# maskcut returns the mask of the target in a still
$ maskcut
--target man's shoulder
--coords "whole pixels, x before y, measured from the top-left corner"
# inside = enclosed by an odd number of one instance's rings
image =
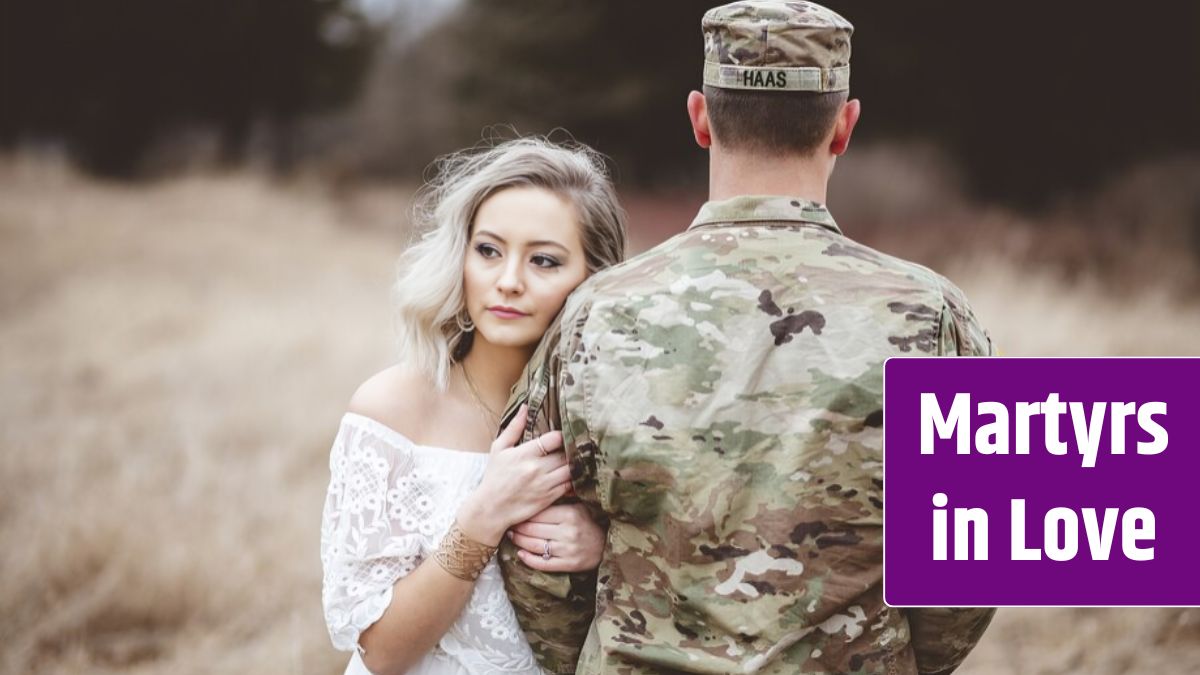
[[[965,295],[956,285],[943,275],[924,265],[886,253],[832,231],[815,227],[804,227],[799,236],[779,233],[777,239],[764,242],[761,233],[733,227],[687,230],[619,264],[594,274],[577,289],[567,307],[572,313],[608,300],[619,302],[641,295],[670,294],[689,279],[705,277],[715,281],[721,278],[760,279],[809,279],[806,270],[834,270],[836,275],[822,275],[828,283],[852,286],[860,293],[865,289],[874,289],[881,295],[921,292],[940,297],[949,304],[966,305]]]
[[[920,263],[885,252],[841,234],[824,231],[824,247],[808,247],[803,254],[802,263],[824,267],[841,267],[845,269],[848,277],[870,277],[883,274],[910,286],[919,287],[938,293],[951,292],[961,295],[961,291],[942,274]],[[882,284],[887,288],[892,284]]]
[[[885,264],[898,271],[902,272],[915,283],[948,299],[961,299],[965,304],[965,296],[962,290],[953,282],[943,274],[925,265],[876,250],[870,249],[880,256],[885,259]],[[869,248],[862,244],[857,245]]]
[[[889,267],[904,274],[904,278],[913,284],[913,288],[928,299],[924,306],[938,311],[928,318],[937,319],[940,325],[938,332],[941,343],[938,347],[938,354],[984,355],[993,354],[991,337],[976,315],[964,291],[946,276],[922,264],[875,251]],[[907,314],[914,309],[919,311],[923,309],[914,303],[896,300],[888,304],[889,309]],[[864,249],[869,249],[861,244],[857,244]]]
[[[573,293],[577,306],[582,301],[591,301],[612,296],[617,297],[641,290],[652,290],[663,287],[680,271],[675,262],[683,257],[690,239],[694,239],[694,231],[684,231],[674,235],[666,240],[617,264],[599,271],[587,278]]]

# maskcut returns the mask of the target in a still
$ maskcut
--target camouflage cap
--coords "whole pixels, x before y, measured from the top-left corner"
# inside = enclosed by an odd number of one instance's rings
[[[848,90],[849,86],[850,37],[854,27],[840,15],[818,4],[802,1],[743,0],[711,9],[703,16],[702,27],[705,39],[704,83],[717,88],[825,92]]]

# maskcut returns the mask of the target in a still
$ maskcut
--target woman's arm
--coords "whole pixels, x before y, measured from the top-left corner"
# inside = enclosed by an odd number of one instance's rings
[[[569,469],[561,452],[561,435],[555,432],[526,443],[513,447],[524,427],[526,414],[522,411],[494,442],[482,481],[457,512],[456,523],[464,535],[473,542],[493,547],[498,544],[507,528],[542,511],[569,490]],[[358,644],[364,649],[363,661],[367,668],[378,675],[404,672],[433,648],[452,625],[470,598],[475,582],[450,573],[435,557],[424,561],[412,572],[394,583],[391,601],[381,617],[361,633]],[[543,446],[550,454],[542,454]]]
[[[413,572],[394,583],[392,601],[380,619],[362,632],[359,642],[364,651],[362,658],[367,668],[376,675],[403,674],[436,644],[449,629],[469,599],[475,582],[460,579],[449,574],[433,559],[426,559]]]
[[[404,673],[424,655],[432,649],[453,624],[470,598],[475,582],[452,575],[431,557],[421,563],[415,570],[395,583],[391,601],[381,618],[361,633],[358,644],[364,649],[363,662],[373,674],[384,675]],[[494,532],[497,525],[488,523],[487,514],[472,512],[477,508],[468,503],[459,511],[458,524],[464,532]],[[478,535],[489,541],[492,535]]]

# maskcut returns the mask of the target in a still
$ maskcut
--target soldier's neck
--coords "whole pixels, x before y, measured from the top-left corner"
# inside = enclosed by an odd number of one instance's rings
[[[746,195],[781,195],[798,197],[824,204],[826,200],[827,188],[833,157],[826,161],[816,157],[763,157],[748,153],[732,153],[720,151],[714,148],[710,153],[710,167],[709,200],[716,201]]]

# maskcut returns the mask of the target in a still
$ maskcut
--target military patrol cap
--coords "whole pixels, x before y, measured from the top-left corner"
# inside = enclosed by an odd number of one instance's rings
[[[702,25],[705,41],[704,84],[720,88],[783,91],[830,92],[848,90],[852,24],[835,12],[815,3],[803,1],[742,0],[711,9],[703,16]]]

